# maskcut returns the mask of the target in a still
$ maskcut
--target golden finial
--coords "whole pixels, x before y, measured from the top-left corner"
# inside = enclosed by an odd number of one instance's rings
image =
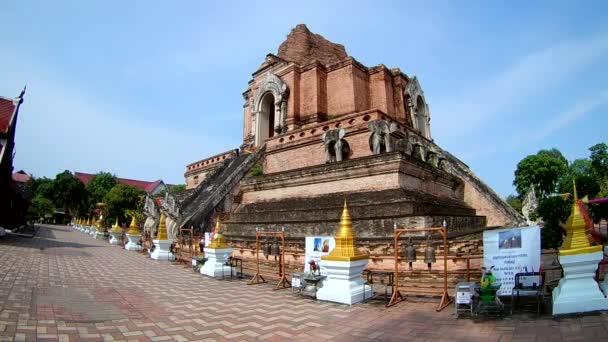
[[[130,225],[127,234],[132,235],[141,235],[141,232],[138,225],[135,215],[134,216],[133,214],[131,223]]]
[[[91,223],[90,218],[88,218],[86,224],[86,226],[90,226],[90,221]]]
[[[164,213],[161,213],[161,214],[157,235],[156,240],[168,240],[168,237],[166,225],[166,217]]]
[[[123,229],[122,228],[119,224],[119,221],[117,216],[116,220],[115,225],[112,227],[111,232],[118,233],[123,233]]]
[[[213,239],[208,248],[215,249],[221,249],[228,248],[228,246],[222,233],[221,232],[221,221],[219,217],[218,217],[216,221],[216,224]]]
[[[322,260],[339,261],[353,261],[367,259],[368,255],[359,252],[356,246],[356,235],[352,225],[351,217],[345,200],[342,214],[339,226],[338,234],[336,236],[336,246],[328,256],[321,257]]]
[[[571,213],[565,224],[566,236],[559,250],[559,256],[578,255],[602,251],[602,245],[593,245],[596,243],[591,236],[587,234],[587,225],[582,213],[581,212],[582,200],[578,200],[575,181],[573,179],[573,184],[574,188],[573,192],[575,201],[572,206]]]

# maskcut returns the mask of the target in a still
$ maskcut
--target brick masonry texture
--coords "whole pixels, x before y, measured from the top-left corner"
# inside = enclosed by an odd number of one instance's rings
[[[454,319],[451,307],[439,313],[434,311],[438,301],[432,299],[412,298],[386,310],[381,301],[352,306],[325,303],[292,296],[290,290],[273,291],[271,284],[247,286],[245,281],[224,281],[206,278],[183,266],[157,262],[137,253],[127,251],[61,226],[42,226],[34,239],[10,237],[0,240],[0,341],[254,341],[258,340],[287,341],[566,341],[574,340],[593,341],[605,340],[608,332],[608,315],[604,314],[558,319],[547,317],[532,319],[525,315],[498,320],[476,322],[468,319]]]

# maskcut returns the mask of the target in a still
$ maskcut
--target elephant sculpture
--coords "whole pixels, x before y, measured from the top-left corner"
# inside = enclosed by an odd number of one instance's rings
[[[397,123],[390,123],[384,120],[376,120],[368,123],[368,127],[372,132],[369,142],[370,148],[374,154],[380,154],[386,152],[390,152],[394,151],[394,146],[391,137],[391,133],[397,131]]]
[[[451,172],[451,168],[449,163],[445,158],[441,157],[440,156],[438,163],[438,167],[442,170],[449,173]]]
[[[350,149],[348,143],[343,139],[346,133],[346,132],[343,128],[326,131],[321,137],[324,143],[325,149],[326,159],[326,163],[339,162],[346,159],[350,153]]]
[[[434,167],[438,167],[439,159],[437,152],[431,149],[430,148],[426,156],[426,161],[431,165]]]

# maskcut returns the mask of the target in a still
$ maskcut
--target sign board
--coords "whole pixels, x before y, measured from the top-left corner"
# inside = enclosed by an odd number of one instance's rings
[[[538,272],[540,268],[541,250],[540,229],[538,226],[528,227],[503,229],[483,231],[484,257],[484,265],[487,269],[494,265],[493,273],[497,281],[502,284],[497,294],[501,296],[511,295],[515,282],[515,276],[517,273],[530,272]]]
[[[310,266],[308,262],[311,260],[313,260],[320,265],[320,261],[322,256],[328,255],[335,247],[335,238],[330,236],[315,236],[311,237],[306,237],[305,244],[305,272],[310,272]],[[327,275],[327,273],[323,266],[320,270],[321,275]]]

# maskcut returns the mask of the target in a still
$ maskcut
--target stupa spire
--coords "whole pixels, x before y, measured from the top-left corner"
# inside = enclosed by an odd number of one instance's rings
[[[368,255],[359,252],[356,246],[356,234],[352,226],[352,220],[345,200],[340,222],[338,232],[335,238],[336,242],[336,246],[328,256],[323,256],[321,260],[346,261],[351,261],[367,259]]]
[[[565,224],[566,236],[559,250],[559,256],[577,255],[602,251],[602,246],[598,245],[594,245],[595,241],[588,235],[586,230],[587,226],[583,215],[581,211],[582,201],[578,200],[576,186],[575,182],[573,181],[574,188],[573,192],[574,196],[574,202],[572,206],[571,213]]]
[[[228,248],[228,246],[222,233],[221,232],[221,221],[219,217],[220,216],[218,216],[215,227],[213,239],[210,245],[209,244],[209,248],[215,249],[219,249]]]

